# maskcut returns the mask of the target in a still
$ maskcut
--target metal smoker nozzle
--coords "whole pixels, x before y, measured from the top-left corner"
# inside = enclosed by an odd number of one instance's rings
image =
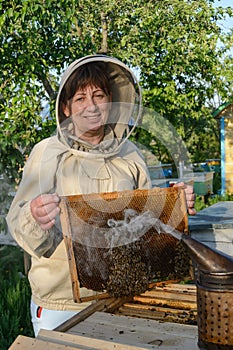
[[[219,251],[209,247],[206,245],[194,239],[187,235],[182,234],[181,239],[182,244],[185,246],[190,255],[192,259],[197,265],[200,270],[205,271],[211,273],[218,273],[216,272],[226,273],[233,272],[233,258]]]

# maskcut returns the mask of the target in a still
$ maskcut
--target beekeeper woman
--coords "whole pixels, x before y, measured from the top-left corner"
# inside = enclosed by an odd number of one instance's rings
[[[31,257],[31,267],[29,273],[29,279],[32,292],[31,307],[32,322],[36,336],[40,329],[53,329],[87,306],[87,303],[74,303],[68,263],[65,247],[60,228],[59,219],[59,195],[66,195],[131,190],[138,188],[150,188],[150,182],[147,169],[143,159],[138,150],[129,140],[128,123],[130,118],[134,118],[136,122],[139,117],[141,97],[139,85],[131,71],[117,59],[100,55],[93,55],[77,60],[67,68],[62,78],[56,104],[57,134],[38,143],[33,149],[25,166],[22,180],[7,216],[7,221],[10,231],[17,242]],[[191,213],[194,203],[194,195],[191,187],[186,187],[187,202]],[[94,291],[81,288],[81,297],[93,295]]]

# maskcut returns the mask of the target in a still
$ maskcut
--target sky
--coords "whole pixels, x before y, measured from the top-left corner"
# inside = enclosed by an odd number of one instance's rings
[[[215,0],[215,6],[230,7],[232,7],[233,9],[233,0],[219,0],[221,1]],[[229,18],[224,21],[223,21],[220,23],[221,27],[227,31],[227,29],[232,28],[233,28],[233,18]]]

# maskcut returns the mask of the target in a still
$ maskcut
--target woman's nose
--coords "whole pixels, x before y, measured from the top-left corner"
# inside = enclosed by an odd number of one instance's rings
[[[89,110],[95,110],[96,108],[96,104],[94,98],[90,96],[91,97],[87,98],[86,104],[86,108]]]

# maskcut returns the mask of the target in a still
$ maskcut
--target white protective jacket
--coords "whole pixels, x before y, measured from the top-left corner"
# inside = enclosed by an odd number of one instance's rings
[[[136,124],[140,118],[141,98],[140,89],[133,73],[122,63],[113,57],[98,55],[84,57],[76,61],[68,67],[63,76],[57,98],[56,110],[57,126],[57,134],[38,143],[33,149],[25,166],[23,177],[7,216],[7,221],[11,234],[20,246],[31,255],[31,268],[28,275],[32,291],[32,299],[36,304],[48,309],[78,311],[87,305],[87,303],[74,303],[67,255],[58,217],[56,223],[52,229],[47,231],[42,230],[32,216],[30,209],[30,201],[41,194],[55,192],[59,195],[83,194],[105,192],[132,190],[138,188],[150,188],[150,182],[148,172],[142,156],[134,144],[128,140],[129,134],[128,128],[129,120],[134,118]],[[72,119],[60,126],[58,111],[59,97],[64,84],[78,66],[95,61],[105,62],[106,67],[109,71],[113,95],[112,109],[109,118],[111,126],[108,136],[97,146],[86,145],[72,135]],[[81,297],[89,296],[97,293],[81,287]]]

